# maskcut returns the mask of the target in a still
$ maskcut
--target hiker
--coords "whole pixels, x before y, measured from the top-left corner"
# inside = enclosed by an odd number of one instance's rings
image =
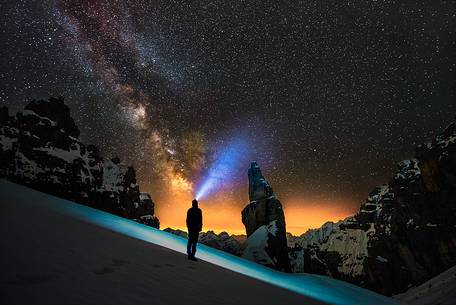
[[[200,208],[198,208],[198,202],[195,198],[192,202],[192,207],[187,211],[187,215],[186,222],[188,230],[188,238],[187,251],[189,260],[198,261],[195,257],[196,249],[199,233],[202,229],[202,212]]]

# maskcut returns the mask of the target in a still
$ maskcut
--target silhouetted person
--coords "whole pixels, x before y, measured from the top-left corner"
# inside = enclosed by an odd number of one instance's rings
[[[188,230],[188,243],[187,247],[188,259],[196,261],[195,256],[199,233],[202,229],[202,212],[200,208],[198,208],[198,202],[195,198],[192,202],[192,207],[187,211],[187,215],[186,222]]]

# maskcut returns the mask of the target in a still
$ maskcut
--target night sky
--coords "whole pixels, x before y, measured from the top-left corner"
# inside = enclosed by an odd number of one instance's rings
[[[108,1],[71,0],[39,1],[2,1],[1,6],[1,39],[0,102],[16,112],[31,99],[45,99],[51,96],[64,96],[81,131],[81,140],[98,145],[105,156],[118,156],[127,163],[135,166],[141,189],[149,192],[155,201],[162,226],[184,227],[186,209],[196,190],[223,150],[233,146],[242,151],[235,163],[220,180],[221,187],[201,202],[205,217],[205,229],[243,231],[239,213],[248,201],[246,172],[250,161],[257,160],[285,208],[288,229],[298,234],[327,220],[336,220],[354,212],[374,186],[388,182],[397,161],[412,156],[415,145],[428,140],[452,120],[456,112],[456,2],[451,1],[182,1],[112,0]]]

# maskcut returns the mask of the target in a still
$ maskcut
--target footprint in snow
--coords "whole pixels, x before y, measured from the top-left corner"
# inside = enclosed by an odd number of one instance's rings
[[[114,272],[114,270],[110,268],[106,267],[103,267],[103,268],[91,271],[94,273],[98,275],[101,275],[110,273]]]
[[[120,259],[113,259],[110,265],[116,267],[127,265],[129,264],[129,261]]]

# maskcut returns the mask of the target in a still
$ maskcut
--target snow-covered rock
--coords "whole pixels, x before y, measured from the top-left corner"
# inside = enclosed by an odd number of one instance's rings
[[[27,185],[39,190],[72,200],[125,217],[139,219],[143,222],[158,227],[158,220],[153,213],[153,206],[145,209],[140,200],[139,187],[136,183],[135,171],[132,167],[121,163],[119,158],[107,159],[102,157],[95,145],[86,145],[78,139],[80,133],[70,114],[69,108],[65,105],[62,98],[51,98],[47,101],[42,100],[30,102],[22,111],[13,116],[9,115],[7,108],[1,108],[0,114],[0,176],[21,184]],[[140,218],[148,214],[152,217]]]
[[[260,264],[265,265],[274,266],[275,263],[266,251],[269,246],[268,243],[269,235],[276,236],[278,230],[275,219],[268,225],[264,225],[255,230],[253,234],[248,237],[246,241],[246,246],[242,255],[243,258],[260,263]]]
[[[244,257],[279,270],[287,272],[291,272],[291,268],[287,244],[285,219],[282,205],[273,192],[272,188],[263,176],[257,162],[252,162],[248,171],[249,185],[249,198],[250,202],[242,211],[242,221],[246,229],[247,237],[245,244]]]
[[[237,236],[230,235],[226,232],[222,232],[218,234],[212,231],[208,231],[206,232],[200,232],[199,237],[199,243],[233,254],[237,256],[241,256],[243,249],[243,244]],[[185,238],[189,238],[187,232],[177,229],[167,228],[163,230],[165,231]]]
[[[136,206],[136,218],[135,220],[139,222],[156,228],[160,228],[160,223],[158,218],[154,214],[155,208],[155,204],[152,200],[149,194],[145,192],[141,192],[139,197],[140,201]],[[132,185],[133,188],[136,185]]]
[[[357,214],[342,221],[325,223],[321,228],[310,230],[299,237],[290,238],[291,246],[301,247],[304,251],[304,271],[314,273],[328,275],[389,295],[403,292],[412,286],[418,285],[456,264],[456,145],[455,141],[456,131],[456,122],[449,126],[432,142],[418,147],[414,158],[398,162],[398,169],[389,183],[375,188],[361,206]],[[294,263],[292,259],[292,265],[302,265],[300,261]],[[296,256],[299,261],[301,256]]]
[[[225,251],[232,254],[239,256],[242,254],[243,248],[243,244],[238,241],[237,239],[230,235],[226,232],[222,232],[217,234],[212,231],[207,231],[209,232],[204,232],[200,234],[199,240],[201,243],[214,248]]]
[[[294,273],[304,273],[305,271],[304,265],[305,261],[305,253],[303,248],[299,246],[294,246],[290,248],[288,253],[290,261],[291,268],[291,272]]]

